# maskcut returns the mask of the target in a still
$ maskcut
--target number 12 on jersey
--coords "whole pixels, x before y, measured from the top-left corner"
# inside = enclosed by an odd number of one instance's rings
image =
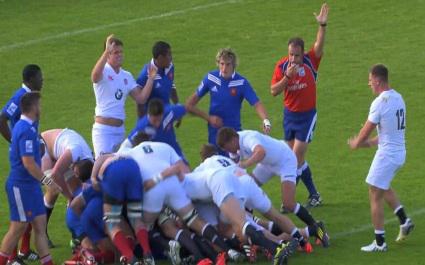
[[[397,123],[397,129],[400,130],[404,130],[405,128],[405,114],[404,109],[399,109],[396,111]]]

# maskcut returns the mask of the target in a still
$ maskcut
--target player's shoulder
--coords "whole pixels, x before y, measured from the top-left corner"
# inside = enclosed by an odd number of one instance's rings
[[[284,56],[280,58],[276,63],[276,67],[282,67],[283,65],[288,63],[289,61],[289,60],[288,56]]]
[[[27,121],[22,119],[20,119],[15,125],[13,129],[12,134],[14,134],[15,138],[17,136],[25,135],[29,136],[33,135],[37,135],[37,131],[35,127],[33,125]]]
[[[125,78],[133,78],[133,77],[132,73],[122,68],[121,67],[120,74],[121,75]]]

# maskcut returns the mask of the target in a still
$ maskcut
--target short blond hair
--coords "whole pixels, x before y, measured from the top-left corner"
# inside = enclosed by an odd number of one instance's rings
[[[230,48],[222,48],[217,52],[216,59],[216,63],[219,64],[220,59],[229,60],[231,61],[234,67],[236,67],[238,63],[237,57],[235,52]]]

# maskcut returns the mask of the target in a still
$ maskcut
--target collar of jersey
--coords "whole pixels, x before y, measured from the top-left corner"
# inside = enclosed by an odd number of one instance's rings
[[[234,71],[231,77],[231,79],[234,79],[236,72]],[[222,77],[222,74],[220,70],[219,73],[219,77]]]
[[[173,65],[172,61],[170,65],[170,66],[166,68],[162,69],[159,68],[155,65],[154,60],[152,57],[150,64],[153,65],[153,66],[158,68],[158,70],[163,70],[165,75],[168,74],[168,73],[171,69]]]
[[[31,89],[28,87],[23,83],[22,84],[22,88],[25,89],[25,90],[27,93],[31,92]]]
[[[22,113],[20,119],[27,121],[31,126],[34,122],[34,121],[27,116],[23,114]]]

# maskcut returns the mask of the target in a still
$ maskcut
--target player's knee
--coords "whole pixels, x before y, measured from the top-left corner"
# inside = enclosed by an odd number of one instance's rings
[[[182,218],[185,224],[190,227],[193,223],[198,217],[198,213],[196,209],[194,208],[192,208],[188,213],[183,216],[183,218]]]
[[[109,211],[105,211],[104,216],[103,218],[107,229],[110,233],[119,225],[121,217],[122,205],[112,205],[110,210]]]

